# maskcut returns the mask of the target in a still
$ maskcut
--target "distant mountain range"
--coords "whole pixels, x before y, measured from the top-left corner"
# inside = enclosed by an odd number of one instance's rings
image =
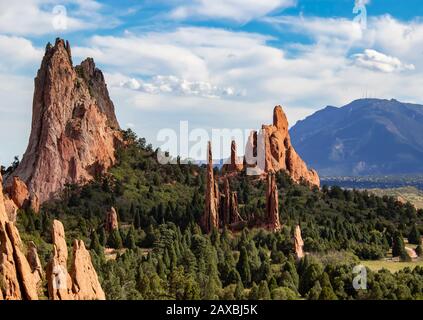
[[[366,175],[382,175],[423,173],[423,105],[404,103],[394,100],[370,99],[360,99],[340,108],[329,106],[298,122],[290,131],[292,142],[297,151],[310,167],[315,168],[321,176]]]

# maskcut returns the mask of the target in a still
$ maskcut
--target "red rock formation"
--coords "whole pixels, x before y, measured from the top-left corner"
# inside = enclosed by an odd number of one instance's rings
[[[80,66],[73,68],[70,53],[70,46],[58,38],[54,46],[48,45],[42,63],[35,80],[32,126],[29,144],[21,162],[13,174],[20,177],[27,185],[30,193],[35,195],[39,204],[52,198],[67,184],[82,183],[92,180],[94,176],[105,171],[115,163],[115,146],[122,139],[114,112],[114,106],[109,97],[103,75],[100,70],[96,69],[92,59],[88,59],[82,62]]]
[[[219,192],[217,183],[214,178],[212,154],[211,141],[208,144],[208,152],[207,175],[207,182],[205,198],[205,211],[201,223],[203,228],[206,233],[208,233],[214,228],[219,228]]]
[[[118,229],[118,216],[116,211],[114,207],[111,207],[109,211],[107,212],[106,216],[105,225],[105,229],[107,232],[111,232],[117,229]]]
[[[269,230],[274,231],[279,231],[281,228],[279,217],[279,215],[278,192],[276,183],[275,174],[269,173],[267,177],[267,181],[266,204],[266,226]]]
[[[54,220],[52,229],[53,245],[54,252],[53,257],[47,269],[47,274],[49,298],[53,300],[104,300],[105,296],[98,279],[97,274],[92,264],[90,253],[85,248],[83,241],[79,240],[74,240],[72,261],[70,274],[68,273],[67,268],[68,251],[65,239],[65,234],[63,225],[60,221]]]
[[[12,178],[12,185],[6,190],[10,197],[14,202],[18,208],[23,208],[25,204],[26,205],[29,200],[30,197],[28,189],[26,185],[19,177],[16,176]]]
[[[238,172],[242,171],[244,167],[243,162],[243,160],[238,158],[237,153],[237,146],[235,141],[233,140],[231,143],[231,153],[230,162],[229,164],[225,164],[224,169],[224,171],[229,172]]]
[[[68,274],[67,267],[68,252],[65,238],[65,234],[63,225],[59,220],[54,220],[52,228],[53,250],[53,256],[48,266],[47,271],[48,291],[50,300],[73,300],[72,285],[72,281],[70,275]]]
[[[38,300],[37,285],[37,281],[33,274],[26,258],[22,251],[23,249],[21,240],[18,231],[12,222],[2,222],[0,225],[0,241],[1,245],[0,250],[0,273],[3,286],[0,288],[3,293],[4,299],[9,300],[19,300],[23,299],[30,300]]]
[[[258,153],[264,152],[264,170],[266,173],[273,172],[277,172],[281,170],[286,170],[293,180],[298,183],[304,181],[313,186],[320,186],[320,180],[316,170],[309,170],[303,160],[299,157],[291,143],[288,128],[288,120],[280,105],[274,108],[273,125],[263,125],[261,135],[259,138],[254,138],[254,133],[251,135],[247,144],[246,154],[251,153],[251,148]],[[263,139],[263,146],[260,146],[261,139]],[[259,153],[256,157],[260,157]]]
[[[304,244],[301,233],[301,229],[299,225],[297,225],[295,229],[294,236],[294,247],[295,255],[297,260],[302,258],[304,257],[304,253],[303,248]]]
[[[243,220],[239,213],[238,204],[238,198],[236,192],[231,192],[230,189],[229,179],[225,177],[224,186],[224,191],[221,197],[221,208],[222,226],[237,224]]]
[[[8,219],[8,221],[12,222],[16,222],[17,215],[18,211],[18,208],[13,200],[6,198],[4,198],[4,205]]]
[[[35,278],[36,283],[39,284],[43,278],[44,277],[44,273],[42,267],[41,262],[38,255],[37,248],[34,242],[30,241],[28,244],[28,251],[26,257],[31,268],[31,270]]]
[[[73,290],[75,300],[105,300],[105,294],[99,282],[97,274],[92,264],[90,253],[86,249],[83,241],[79,240],[75,240],[73,246],[73,258],[71,270],[71,276],[73,284],[72,290]]]
[[[0,174],[0,225],[8,221],[8,217],[4,201],[3,188],[3,179],[1,173]]]

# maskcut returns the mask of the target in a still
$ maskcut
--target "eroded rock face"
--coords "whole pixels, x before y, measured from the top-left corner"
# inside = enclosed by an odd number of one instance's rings
[[[5,205],[3,191],[3,179],[1,173],[0,174],[0,225],[5,222],[8,221],[8,217]]]
[[[276,172],[286,170],[292,179],[298,183],[303,181],[313,186],[320,186],[320,180],[316,171],[308,169],[304,161],[299,157],[291,143],[288,128],[288,120],[281,106],[275,106],[272,125],[263,125],[260,139],[263,139],[263,146],[258,147],[257,136],[257,132],[253,132],[250,136],[246,148],[246,154],[254,154],[264,152],[264,169],[265,173]],[[256,155],[260,158],[260,153]]]
[[[118,229],[118,216],[116,211],[114,207],[111,207],[109,211],[107,212],[106,216],[105,225],[105,229],[107,232],[111,232],[117,229]]]
[[[243,163],[243,159],[238,157],[237,154],[237,146],[235,141],[233,140],[232,139],[231,146],[231,152],[230,163],[224,165],[224,171],[229,172],[238,172],[242,171],[244,167]]]
[[[59,220],[54,220],[52,228],[53,250],[53,256],[48,266],[47,271],[48,291],[50,300],[73,300],[72,283],[70,275],[68,274],[67,267],[68,252],[65,238],[65,234],[63,225]]]
[[[221,196],[221,206],[222,226],[235,224],[239,222],[244,221],[243,220],[239,213],[238,204],[238,198],[236,192],[231,192],[230,187],[229,179],[225,177],[224,186],[224,190]]]
[[[67,184],[84,183],[93,179],[95,175],[104,172],[115,163],[115,147],[122,139],[114,112],[113,104],[109,97],[103,75],[96,67],[92,59],[87,59],[78,66],[73,68],[69,44],[58,38],[54,46],[48,45],[42,63],[35,80],[35,88],[33,102],[33,113],[31,133],[28,146],[22,160],[13,175],[18,176],[28,187],[30,194],[34,194],[39,204],[52,198]]]
[[[22,242],[18,231],[12,222],[6,222],[0,222],[0,240],[1,244],[0,249],[0,274],[2,281],[2,296],[7,300],[19,300],[23,299],[28,300],[38,300],[37,283],[36,279],[32,273],[28,262],[23,252]]]
[[[267,177],[266,205],[266,227],[271,231],[279,231],[281,228],[279,217],[279,210],[278,193],[275,176],[273,173],[269,173]]]
[[[90,253],[86,249],[82,240],[75,240],[73,246],[73,251],[71,269],[69,274],[67,270],[68,251],[65,239],[65,234],[63,225],[60,221],[54,220],[52,229],[53,247],[54,250],[52,259],[48,266],[47,273],[49,299],[54,300],[104,300],[105,296],[98,279],[97,274],[92,264]]]
[[[72,290],[73,290],[75,300],[105,300],[105,294],[99,282],[97,274],[92,264],[90,253],[86,249],[83,241],[79,240],[75,240],[73,244],[73,258],[71,270],[71,276],[73,284]]]
[[[18,208],[23,208],[28,202],[30,197],[28,189],[26,184],[17,176],[16,176],[12,178],[12,182],[11,187],[7,188],[7,192],[10,197],[14,202]]]
[[[38,285],[44,277],[44,273],[42,267],[41,262],[39,258],[37,248],[34,242],[30,241],[28,244],[28,249],[27,254],[26,256],[32,272],[34,276],[37,283]]]
[[[8,220],[12,222],[16,222],[17,215],[18,211],[18,208],[13,200],[6,198],[4,198],[4,205],[8,219]]]
[[[214,178],[213,165],[212,154],[211,141],[208,144],[208,152],[207,175],[207,182],[205,198],[205,211],[201,223],[205,232],[208,233],[214,228],[219,228],[219,194],[218,185]]]
[[[294,236],[294,248],[296,259],[298,260],[304,257],[304,253],[303,248],[304,244],[301,233],[301,229],[299,225],[297,225],[295,229]]]

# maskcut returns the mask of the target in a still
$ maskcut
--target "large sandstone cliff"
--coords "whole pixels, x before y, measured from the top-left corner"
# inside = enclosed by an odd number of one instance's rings
[[[98,174],[103,172],[115,163],[115,146],[121,139],[118,122],[115,116],[113,104],[109,97],[107,87],[102,72],[96,68],[93,60],[89,58],[82,62],[80,66],[73,67],[69,43],[57,38],[54,46],[48,44],[41,66],[35,79],[35,88],[33,102],[32,127],[28,147],[17,169],[13,172],[13,176],[18,176],[28,187],[29,192],[40,204],[52,198],[67,184],[87,182]],[[12,177],[9,176],[8,185],[12,184]]]

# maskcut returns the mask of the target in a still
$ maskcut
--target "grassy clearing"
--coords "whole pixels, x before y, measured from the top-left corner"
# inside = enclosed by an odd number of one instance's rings
[[[386,195],[395,197],[402,202],[409,202],[413,204],[417,209],[423,209],[423,192],[418,189],[414,187],[402,187],[404,188],[388,189],[373,189],[367,190],[370,192],[378,196],[382,196]]]
[[[361,263],[373,271],[378,271],[384,268],[390,271],[391,272],[396,272],[401,270],[407,267],[413,269],[418,266],[419,266],[423,267],[423,260],[421,260],[410,262],[398,262],[387,260],[381,260],[377,261],[361,261]]]

